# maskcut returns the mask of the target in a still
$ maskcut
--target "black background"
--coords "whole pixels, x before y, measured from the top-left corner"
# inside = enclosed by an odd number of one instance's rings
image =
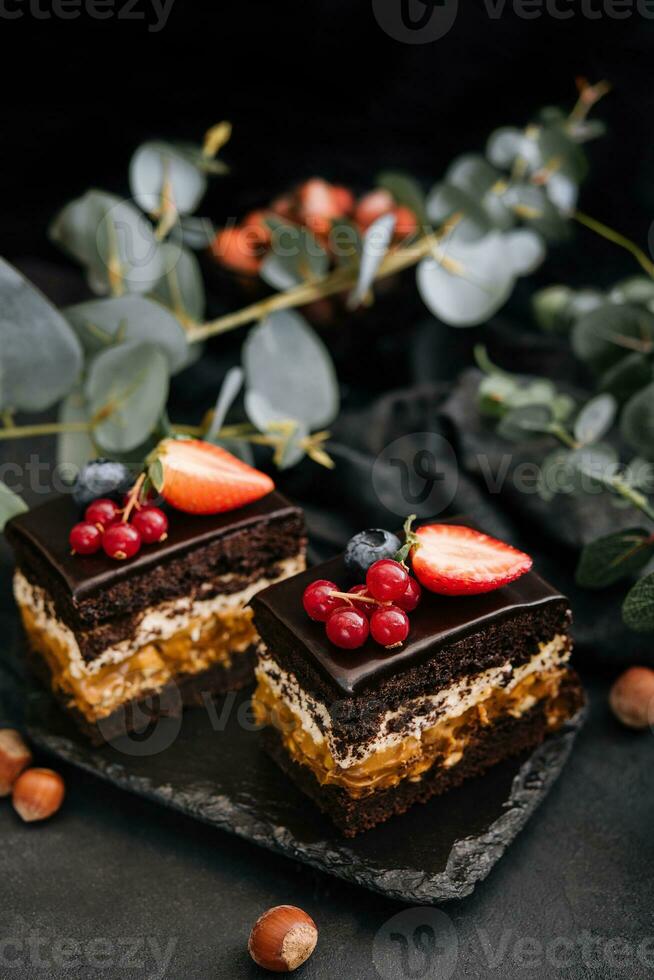
[[[609,122],[610,134],[591,147],[591,173],[581,200],[585,210],[646,243],[654,200],[652,185],[653,151],[650,138],[654,91],[651,72],[654,23],[633,11],[626,19],[584,17],[584,10],[600,11],[605,0],[559,1],[559,8],[576,14],[562,21],[547,14],[525,20],[507,3],[501,17],[491,17],[483,0],[462,1],[452,30],[434,44],[399,44],[378,27],[370,0],[265,0],[220,4],[175,0],[166,27],[154,34],[149,0],[138,0],[132,14],[145,14],[149,20],[93,19],[83,12],[76,20],[38,19],[30,11],[30,0],[6,0],[3,9],[23,13],[19,19],[1,19],[3,96],[0,112],[5,147],[0,164],[0,193],[3,204],[1,252],[11,258],[28,254],[56,255],[44,236],[47,223],[59,206],[93,185],[126,194],[129,156],[142,140],[153,137],[200,139],[207,126],[225,117],[234,123],[234,137],[224,154],[233,171],[228,178],[215,180],[204,210],[217,220],[269,198],[290,183],[316,173],[363,188],[386,166],[407,168],[429,184],[439,178],[455,154],[482,149],[488,133],[498,125],[523,124],[544,104],[573,105],[576,76],[609,79],[615,88],[596,113]],[[566,278],[589,279],[606,252],[583,231],[564,255]],[[559,267],[556,255],[542,274],[556,277]],[[42,12],[52,11],[51,0],[38,0]],[[115,11],[126,13],[125,0],[115,0]]]

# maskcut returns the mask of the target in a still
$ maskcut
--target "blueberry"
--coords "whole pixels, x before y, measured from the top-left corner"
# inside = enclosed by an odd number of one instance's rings
[[[82,509],[86,508],[93,500],[106,497],[120,502],[124,494],[128,492],[134,482],[134,478],[128,467],[122,463],[106,459],[96,459],[86,464],[77,476],[73,490],[73,498],[77,506]]]
[[[398,537],[390,532],[380,529],[367,529],[353,536],[348,543],[345,552],[344,559],[346,568],[349,574],[358,581],[364,580],[368,568],[376,561],[383,558],[393,558],[402,545]]]

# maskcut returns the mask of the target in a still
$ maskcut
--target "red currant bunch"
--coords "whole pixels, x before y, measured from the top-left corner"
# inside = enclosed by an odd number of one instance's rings
[[[107,556],[117,560],[125,560],[133,557],[140,551],[142,544],[162,543],[167,537],[168,519],[165,513],[155,506],[140,504],[139,499],[142,483],[140,479],[127,497],[123,508],[110,498],[99,498],[91,502],[86,508],[83,522],[76,524],[70,532],[69,541],[73,554],[91,555],[103,550]]]
[[[320,579],[309,584],[303,592],[303,606],[310,618],[325,625],[326,635],[332,644],[342,649],[352,650],[361,648],[370,635],[375,642],[388,649],[399,647],[408,637],[410,626],[408,613],[416,609],[421,599],[421,586],[410,574],[404,565],[390,559],[380,559],[368,569],[366,584],[353,585],[347,592],[341,592],[335,582]]]

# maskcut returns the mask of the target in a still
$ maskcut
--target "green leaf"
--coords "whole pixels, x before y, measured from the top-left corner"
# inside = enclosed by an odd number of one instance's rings
[[[544,500],[549,502],[554,499],[557,494],[567,492],[575,492],[578,488],[578,472],[572,460],[573,453],[567,449],[561,447],[546,456],[540,468],[537,487],[539,496]]]
[[[179,215],[194,213],[206,190],[207,178],[197,165],[191,154],[182,147],[159,141],[146,143],[138,148],[131,159],[129,171],[130,188],[137,203],[148,214],[157,215],[162,205],[162,196],[167,186],[172,196],[172,204]]]
[[[631,528],[597,539],[584,547],[577,568],[575,578],[578,585],[588,588],[599,589],[609,586],[622,579],[633,576],[643,569],[654,552],[654,543],[651,533],[641,528]]]
[[[243,363],[247,389],[260,395],[280,418],[292,419],[304,423],[311,431],[322,428],[332,422],[339,410],[339,389],[332,360],[324,344],[299,314],[288,311],[281,311],[272,314],[250,332],[243,348]]]
[[[305,457],[305,451],[301,444],[302,440],[310,433],[307,424],[291,417],[275,408],[265,397],[255,390],[247,390],[245,396],[245,406],[248,417],[251,421],[261,432],[282,435],[275,427],[277,423],[293,421],[295,426],[285,439],[282,451],[277,453],[277,464],[280,469],[286,469],[296,465]]]
[[[322,246],[307,228],[289,223],[270,215],[265,219],[272,232],[271,249],[260,266],[259,273],[262,279],[275,289],[284,290],[303,282],[310,281],[325,275],[329,267],[329,257]]]
[[[139,296],[125,296],[104,300],[95,300],[69,307],[64,312],[88,353],[96,353],[114,344],[126,341],[145,341],[159,345],[168,358],[171,373],[175,373],[185,366],[188,355],[188,344],[184,330],[175,316],[158,302]]]
[[[218,434],[233,403],[239,394],[243,385],[244,373],[240,367],[234,367],[228,371],[224,378],[215,406],[211,425],[205,437],[207,441],[213,442],[218,440]]]
[[[611,487],[612,481],[619,469],[619,463],[616,452],[611,445],[599,443],[593,446],[583,447],[573,451],[570,458],[580,473],[605,487]]]
[[[652,366],[650,361],[642,354],[634,352],[625,356],[602,374],[599,379],[598,386],[601,390],[611,393],[619,402],[623,402],[636,392],[647,385],[652,379]]]
[[[633,276],[621,281],[614,286],[610,293],[610,297],[613,302],[620,303],[632,303],[640,305],[647,306],[654,301],[654,282],[651,278],[643,276]]]
[[[395,216],[391,214],[386,214],[375,220],[366,231],[363,237],[362,252],[360,259],[359,274],[357,284],[348,299],[348,307],[353,310],[364,300],[372,286],[378,269],[388,251],[389,246],[392,240],[396,222]]]
[[[574,437],[576,441],[584,445],[596,442],[602,438],[610,429],[614,421],[617,409],[617,403],[611,394],[600,394],[588,402],[580,411],[575,421],[574,428]]]
[[[0,532],[3,530],[7,522],[13,517],[28,510],[26,503],[21,498],[7,487],[3,482],[0,482]]]
[[[605,303],[584,316],[575,324],[572,334],[572,344],[575,354],[590,365],[592,370],[601,374],[618,362],[628,353],[635,350],[641,353],[647,353],[654,350],[654,315],[639,307],[627,304],[623,305]]]
[[[568,305],[573,294],[573,290],[564,285],[554,285],[536,292],[532,298],[532,309],[536,322],[544,331],[552,333],[566,333],[570,325],[566,312]]]
[[[85,267],[91,288],[98,294],[143,293],[152,289],[164,271],[162,253],[151,224],[133,204],[114,195],[93,189],[65,206],[48,229],[51,239]]]
[[[151,482],[158,494],[162,492],[164,484],[164,474],[163,465],[160,458],[156,458],[149,464],[148,471],[148,475]]]
[[[628,627],[639,632],[648,632],[654,630],[654,573],[639,580],[626,596],[622,609],[623,619]]]
[[[492,232],[477,241],[462,241],[458,227],[443,248],[443,258],[425,258],[419,264],[417,270],[417,283],[421,297],[432,313],[451,326],[465,327],[478,325],[488,319],[503,306],[510,295],[517,275],[507,259],[505,236],[498,232]]]
[[[639,457],[634,457],[627,465],[623,474],[623,477],[627,484],[632,488],[650,493],[654,491],[654,466],[651,462]]]
[[[383,171],[376,179],[377,186],[390,192],[397,204],[407,207],[416,217],[419,224],[423,225],[427,224],[427,218],[425,202],[425,195],[421,186],[415,178],[405,173],[393,171]]]
[[[152,297],[170,309],[179,322],[186,325],[200,323],[204,320],[206,305],[204,283],[199,263],[194,254],[185,248],[180,249],[167,241],[162,246],[164,261],[164,274],[153,290]]]
[[[93,430],[94,439],[105,452],[128,452],[142,445],[155,428],[164,410],[168,394],[169,361],[159,346],[145,342],[129,342],[98,354],[91,364],[85,387],[85,391],[93,418],[99,419]]]
[[[62,398],[73,386],[82,370],[82,349],[74,333],[62,315],[24,278],[10,265],[0,258],[0,407],[13,410],[36,411],[44,410]]]
[[[98,456],[90,433],[80,432],[61,432],[57,439],[57,461],[60,466],[80,469],[90,460]],[[76,386],[66,397],[59,406],[58,421],[65,424],[90,422],[90,412],[82,388]]]
[[[530,439],[539,438],[543,435],[547,434],[552,421],[552,414],[550,409],[545,405],[534,404],[509,410],[500,421],[497,431],[501,437],[514,441],[520,441]]]
[[[654,381],[632,396],[623,408],[621,420],[621,430],[623,438],[637,453],[647,459],[654,459]]]

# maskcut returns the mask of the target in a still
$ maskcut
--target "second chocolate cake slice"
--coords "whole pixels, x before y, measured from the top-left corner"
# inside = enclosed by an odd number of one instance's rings
[[[534,746],[576,712],[584,701],[580,682],[570,667],[570,613],[567,600],[532,571],[502,588],[479,595],[446,596],[424,591],[420,605],[411,614],[410,636],[400,649],[383,649],[369,638],[360,649],[342,650],[329,643],[323,623],[310,620],[302,606],[303,589],[317,578],[349,585],[344,562],[339,558],[263,591],[254,598],[255,621],[262,640],[257,670],[258,684],[254,702],[259,721],[268,726],[264,734],[266,746],[279,765],[349,837],[479,773],[508,756]]]

